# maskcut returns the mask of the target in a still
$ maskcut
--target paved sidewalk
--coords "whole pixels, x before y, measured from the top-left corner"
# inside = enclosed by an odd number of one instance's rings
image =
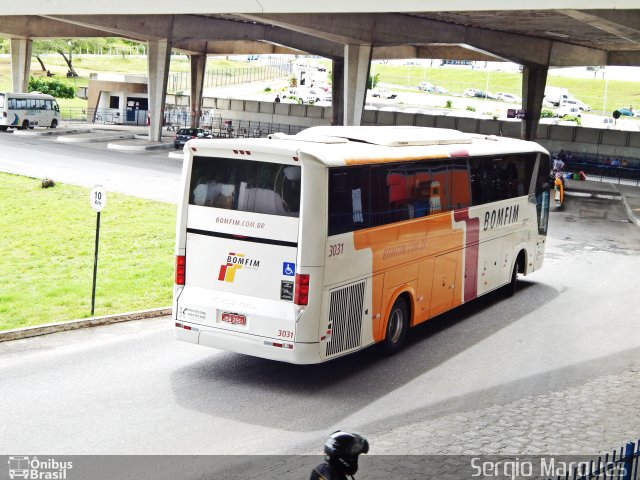
[[[551,392],[540,395],[531,395],[507,404],[496,404],[486,408],[448,415],[396,428],[387,433],[370,437],[373,454],[393,454],[399,452],[404,454],[489,455],[569,455],[573,454],[590,455],[608,452],[640,437],[640,416],[637,409],[640,404],[640,361],[633,365],[616,374],[599,377],[581,386]]]

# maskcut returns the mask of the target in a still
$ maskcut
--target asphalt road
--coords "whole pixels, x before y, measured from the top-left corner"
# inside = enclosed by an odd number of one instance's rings
[[[499,405],[584,384],[590,380],[618,372],[640,360],[640,323],[636,282],[640,264],[640,229],[628,221],[619,201],[569,197],[563,211],[552,212],[545,267],[520,282],[520,291],[510,300],[491,294],[413,330],[408,347],[392,358],[380,357],[375,348],[319,366],[293,366],[176,342],[169,318],[148,320],[52,335],[0,344],[0,453],[45,452],[52,454],[246,454],[318,453],[328,433],[340,428],[364,432],[372,443],[371,453],[405,453],[376,440],[392,430],[410,426],[424,420]],[[8,161],[38,170],[53,167],[78,182],[99,183],[90,176],[107,176],[118,192],[144,184],[147,191],[160,191],[175,182],[180,163],[160,155],[117,154],[92,148],[51,145],[42,140],[31,140],[26,150],[1,133],[0,146],[4,153],[0,168]],[[574,440],[579,434],[568,419],[564,435]],[[436,451],[425,434],[420,454]]]
[[[90,188],[97,184],[103,185],[106,190],[149,199],[172,203],[177,202],[182,162],[178,159],[168,157],[169,150],[163,150],[144,152],[122,152],[106,149],[107,142],[72,144],[55,141],[57,136],[30,137],[13,135],[12,131],[0,132],[0,171],[19,174],[39,178],[50,178],[57,181]]]

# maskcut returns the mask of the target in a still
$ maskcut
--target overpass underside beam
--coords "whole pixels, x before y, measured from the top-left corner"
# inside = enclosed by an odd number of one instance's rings
[[[191,126],[199,127],[200,123],[204,83],[206,64],[206,55],[190,55],[191,77],[190,101],[191,113]]]
[[[149,127],[149,140],[156,142],[161,140],[163,123],[165,99],[168,79],[171,49],[171,44],[168,40],[148,41],[148,87],[149,97],[148,101],[149,105],[150,122]]]
[[[26,93],[28,90],[28,84],[32,51],[32,40],[30,39],[11,38],[11,62],[12,76],[13,92],[22,93]]]
[[[352,126],[357,126],[361,125],[366,97],[366,92],[372,53],[372,45],[346,45],[344,48],[344,113],[344,125]]]

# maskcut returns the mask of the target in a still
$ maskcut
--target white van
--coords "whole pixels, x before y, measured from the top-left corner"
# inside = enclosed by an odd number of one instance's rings
[[[0,130],[6,130],[10,127],[21,129],[33,128],[36,126],[42,126],[52,128],[56,128],[60,123],[61,118],[58,104],[56,100],[53,96],[44,94],[38,92],[24,93],[0,93]]]

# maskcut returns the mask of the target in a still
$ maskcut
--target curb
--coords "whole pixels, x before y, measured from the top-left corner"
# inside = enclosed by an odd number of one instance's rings
[[[117,140],[124,139],[133,139],[135,134],[128,134],[124,133],[122,134],[118,134],[106,135],[100,136],[100,135],[88,137],[72,137],[62,136],[57,139],[57,141],[65,143],[80,143],[101,142]],[[91,133],[96,133],[94,132],[88,132]]]
[[[640,227],[640,220],[634,212],[633,208],[632,208],[628,202],[626,197],[622,194],[622,200],[626,210],[629,220],[637,226]]]
[[[22,136],[57,136],[74,133],[91,133],[91,128],[57,128],[55,129],[40,130],[34,131],[16,130],[12,133],[15,135]]]
[[[85,328],[108,325],[121,322],[155,318],[170,315],[173,310],[169,307],[132,312],[108,316],[94,317],[87,319],[76,320],[52,323],[4,331],[0,331],[0,342],[10,341],[61,332]]]
[[[126,145],[113,143],[109,143],[107,146],[108,149],[120,151],[145,151],[150,150],[165,149],[174,148],[173,143],[162,143],[147,145]]]

